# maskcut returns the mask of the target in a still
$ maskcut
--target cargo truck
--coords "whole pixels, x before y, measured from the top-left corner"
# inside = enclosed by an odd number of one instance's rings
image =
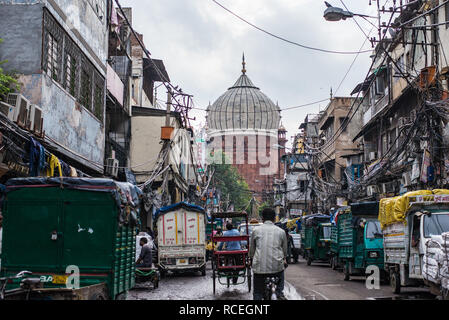
[[[390,285],[394,293],[400,293],[401,287],[426,285],[432,294],[448,299],[448,287],[449,274],[448,270],[449,234],[449,190],[424,190],[407,193],[403,196],[381,200],[378,217],[381,224],[384,240],[385,269],[390,273]]]
[[[24,178],[8,180],[7,185],[7,192],[3,207],[4,222],[3,227],[2,262],[0,278],[12,277],[23,271],[33,279],[14,278],[6,287],[11,299],[93,300],[124,299],[129,289],[133,288],[135,281],[135,252],[136,226],[138,222],[139,192],[135,186],[106,179],[66,178]],[[79,271],[78,285],[72,273]]]
[[[349,281],[351,276],[366,276],[366,271],[368,266],[375,266],[379,269],[379,274],[385,281],[384,263],[383,240],[379,222],[377,218],[379,204],[376,202],[363,202],[359,203],[354,203],[339,212],[336,218],[336,224],[332,227],[331,238],[331,249],[332,255],[331,262],[331,266],[334,270],[342,266],[345,281]]]
[[[184,202],[182,202],[159,209],[156,213],[156,219],[158,234],[158,266],[162,277],[169,271],[174,272],[199,271],[204,277],[206,273],[206,234],[205,230],[206,220],[206,214],[203,208],[195,205]]]

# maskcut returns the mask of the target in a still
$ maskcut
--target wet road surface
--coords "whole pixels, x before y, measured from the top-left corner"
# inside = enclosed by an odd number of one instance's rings
[[[215,297],[213,294],[213,287],[212,272],[208,264],[206,276],[201,276],[199,272],[195,273],[176,274],[168,273],[165,278],[161,279],[158,288],[153,289],[152,285],[148,283],[136,284],[136,288],[130,291],[128,295],[128,300],[252,300],[252,293],[248,292],[248,286],[246,280],[244,284],[231,285],[228,289],[226,285],[221,285],[217,281]],[[294,287],[286,281],[285,285],[284,294],[288,300],[303,300]],[[242,278],[238,280],[241,282]]]

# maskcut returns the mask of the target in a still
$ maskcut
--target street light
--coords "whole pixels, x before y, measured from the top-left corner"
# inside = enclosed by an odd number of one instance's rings
[[[374,18],[378,17],[374,17],[360,14],[353,13],[349,11],[345,11],[344,9],[336,7],[333,7],[332,5],[325,1],[327,8],[324,12],[324,18],[328,21],[335,21],[346,20],[347,18],[351,18],[355,16]]]

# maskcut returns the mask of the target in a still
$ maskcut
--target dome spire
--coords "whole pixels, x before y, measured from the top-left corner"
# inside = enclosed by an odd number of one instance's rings
[[[243,74],[246,74],[246,65],[244,53],[243,51],[242,66],[243,66],[242,71]]]

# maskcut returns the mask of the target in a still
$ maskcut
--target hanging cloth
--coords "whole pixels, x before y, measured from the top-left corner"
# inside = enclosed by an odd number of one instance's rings
[[[61,160],[62,161],[60,161],[63,174],[64,177],[69,177],[70,175],[70,166]]]
[[[38,172],[39,176],[41,172],[43,172],[46,166],[45,153],[46,152],[45,148],[41,145],[40,146],[39,151],[39,155]]]
[[[40,144],[36,140],[31,137],[30,136],[29,147],[29,175],[33,177],[34,177],[38,176],[39,172],[40,149]]]
[[[52,154],[51,154],[48,161],[49,165],[49,167],[47,170],[47,177],[53,177],[55,173],[55,168],[58,168],[59,173],[59,177],[62,177],[62,170],[60,162],[58,158]]]

